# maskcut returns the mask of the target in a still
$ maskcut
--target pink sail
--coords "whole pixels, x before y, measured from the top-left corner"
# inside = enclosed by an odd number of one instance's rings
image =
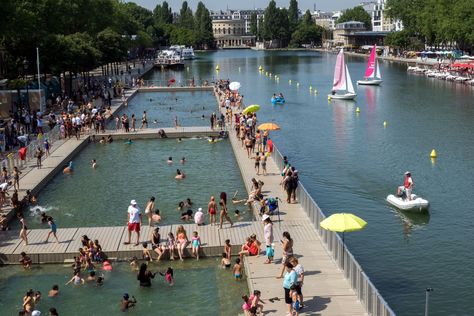
[[[365,73],[365,78],[369,78],[374,76],[375,68],[376,49],[376,45],[375,44],[371,51],[368,62],[367,67]]]
[[[346,90],[345,66],[344,55],[344,54],[342,48],[338,54],[335,67],[333,86],[333,90]]]

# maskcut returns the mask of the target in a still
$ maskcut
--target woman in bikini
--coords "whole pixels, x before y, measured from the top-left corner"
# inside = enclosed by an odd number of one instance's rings
[[[217,205],[215,201],[215,197],[213,196],[212,195],[210,201],[208,204],[208,211],[210,218],[210,225],[216,224],[216,217],[217,209]]]
[[[225,192],[221,192],[220,197],[220,209],[220,223],[219,228],[222,229],[222,226],[224,218],[231,224],[231,228],[233,225],[233,223],[228,215],[227,204],[227,196]]]
[[[188,240],[186,232],[183,226],[184,225],[180,225],[177,230],[176,232],[177,246],[179,256],[181,261],[183,261],[184,250],[188,244]]]
[[[25,219],[21,213],[17,213],[19,214],[17,216],[20,222],[21,229],[19,235],[19,237],[23,240],[25,245],[28,245],[27,231],[28,229],[26,225]]]
[[[155,197],[153,195],[149,200],[146,206],[145,210],[145,214],[147,215],[149,223],[149,226],[152,226],[152,218],[153,214],[154,206]]]

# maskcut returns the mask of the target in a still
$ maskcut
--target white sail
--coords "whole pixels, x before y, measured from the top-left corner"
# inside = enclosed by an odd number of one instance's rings
[[[376,77],[380,79],[382,79],[379,66],[378,62],[377,60],[376,67]]]
[[[350,75],[347,65],[346,66],[346,72],[345,70],[346,75],[347,91],[350,93],[355,93],[355,92]]]

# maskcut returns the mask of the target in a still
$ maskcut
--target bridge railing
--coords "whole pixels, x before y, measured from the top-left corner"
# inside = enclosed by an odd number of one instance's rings
[[[297,199],[312,222],[329,254],[343,272],[345,277],[349,282],[355,293],[369,315],[384,316],[395,316],[395,314],[373,284],[365,273],[362,268],[343,242],[337,233],[325,230],[320,226],[320,222],[326,218],[325,214],[321,210],[317,204],[304,187],[299,181],[297,192]],[[274,146],[272,157],[279,169],[282,170],[284,166],[283,157],[278,149]]]

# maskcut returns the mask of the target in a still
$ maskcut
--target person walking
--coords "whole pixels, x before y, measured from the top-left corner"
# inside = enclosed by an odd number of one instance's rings
[[[142,216],[135,200],[131,200],[130,205],[128,208],[128,219],[127,223],[128,229],[128,242],[123,243],[126,244],[130,244],[131,242],[131,236],[133,230],[137,233],[137,239],[135,245],[136,246],[138,246],[140,241],[140,228]]]
[[[292,312],[292,305],[293,301],[290,292],[292,286],[297,284],[298,277],[296,272],[294,271],[293,266],[290,262],[286,262],[285,266],[284,264],[285,274],[283,280],[283,285],[285,301],[286,305],[287,305],[288,315],[293,315]]]

